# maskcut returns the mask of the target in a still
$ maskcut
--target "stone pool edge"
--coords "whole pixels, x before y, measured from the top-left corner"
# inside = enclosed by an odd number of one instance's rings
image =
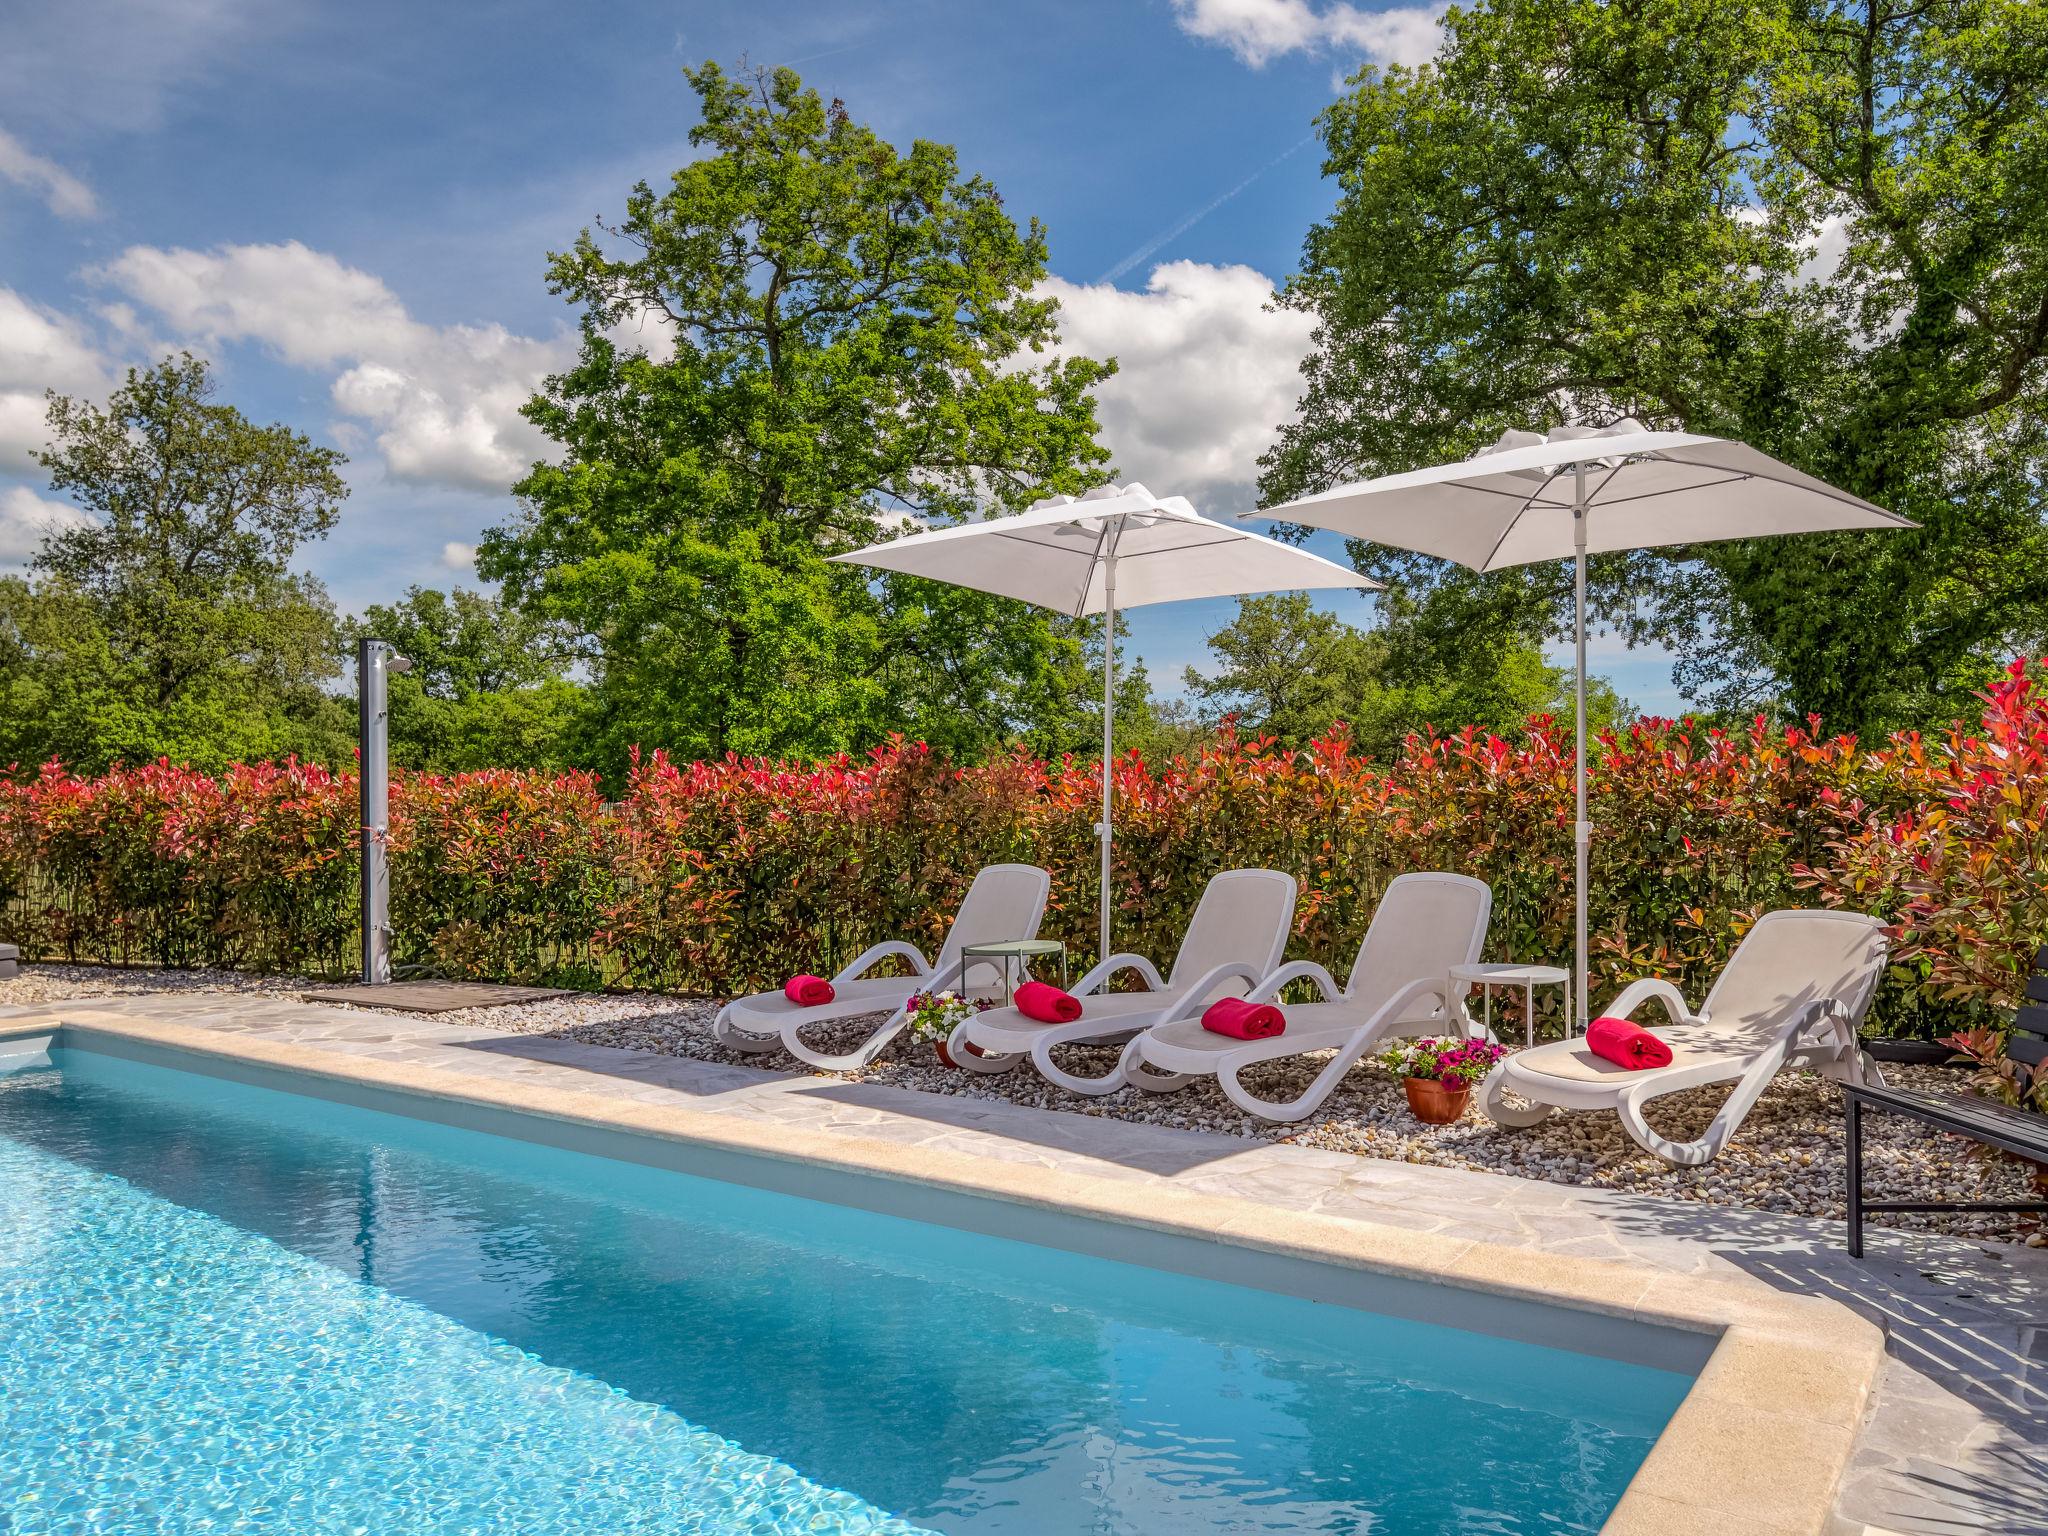
[[[588,1089],[483,1076],[161,1021],[142,1020],[54,1002],[0,1018],[0,1041],[47,1034],[88,1045],[95,1036],[372,1088],[403,1097],[446,1100],[783,1162],[808,1165],[1407,1280],[1718,1336],[1706,1364],[1602,1529],[1606,1536],[1717,1536],[1732,1525],[1755,1536],[1823,1536],[1885,1353],[1880,1331],[1837,1302],[1658,1271],[1617,1261],[1563,1256],[1420,1233],[1178,1188],[1165,1181],[1062,1175],[1054,1189],[1040,1168],[958,1153],[610,1095]]]

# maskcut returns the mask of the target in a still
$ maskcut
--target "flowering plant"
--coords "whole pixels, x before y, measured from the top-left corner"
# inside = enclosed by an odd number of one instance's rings
[[[912,995],[906,1005],[909,1034],[916,1041],[934,1041],[946,1039],[957,1026],[993,1005],[988,1002],[968,1000],[952,990]]]
[[[1380,1054],[1380,1062],[1399,1076],[1439,1082],[1468,1089],[1482,1080],[1507,1053],[1504,1047],[1488,1041],[1444,1038],[1425,1038],[1395,1043]]]

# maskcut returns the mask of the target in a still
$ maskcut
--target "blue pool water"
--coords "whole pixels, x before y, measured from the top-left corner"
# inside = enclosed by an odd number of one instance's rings
[[[680,1533],[1007,1533],[1510,1533],[1595,1530],[1690,1383],[1683,1375],[1306,1301],[561,1151],[75,1051],[0,1077],[0,1533],[181,1536],[185,1533],[400,1536]]]

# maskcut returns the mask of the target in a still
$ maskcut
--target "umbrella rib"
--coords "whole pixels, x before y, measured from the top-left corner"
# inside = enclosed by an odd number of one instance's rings
[[[1905,527],[1917,526],[1910,520],[1841,490],[1816,477],[1809,477],[1814,484],[1804,485],[1761,470],[1727,472],[1732,480],[1759,478],[1780,486],[1785,486],[1859,508],[1869,508]],[[1695,468],[1714,470],[1721,467],[1677,456],[1680,450],[1667,450],[1658,456],[1669,462]],[[1708,482],[1708,487],[1729,481]],[[1758,455],[1770,463],[1768,456]]]
[[[1085,558],[1095,558],[1090,553],[1075,549],[1072,545],[1026,537],[1022,534],[1000,530],[991,530],[990,536],[1008,541],[1022,543],[1032,548],[1066,553],[1070,552],[1080,554]]]
[[[1515,492],[1499,489],[1473,481],[1454,481],[1449,483],[1463,488],[1509,499],[1519,499],[1525,510],[1529,507],[1539,505],[1555,510],[1570,510],[1571,502],[1546,500],[1542,495],[1542,489],[1546,489],[1558,477],[1554,474],[1546,477],[1538,491],[1522,497]]]
[[[1226,544],[1242,542],[1242,536],[1231,534],[1226,529],[1226,537],[1207,539],[1187,544],[1144,550],[1134,553],[1119,553],[1119,562],[1127,562],[1162,555],[1174,554],[1202,548],[1215,547]]]
[[[1475,568],[1485,572],[1519,519],[1518,517],[1505,526],[1486,557],[1487,564]],[[1552,510],[1568,510],[1577,515],[1576,495],[1572,503],[1545,502],[1541,504]],[[1608,470],[1607,477],[1601,482],[1603,486],[1611,482],[1623,466],[1623,462],[1617,462]],[[1560,477],[1559,472],[1553,471],[1543,483],[1542,490],[1546,488]],[[1539,500],[1540,492],[1526,501],[1522,509],[1525,513]],[[1593,498],[1589,496],[1585,506],[1589,512],[1594,503]],[[1618,505],[1622,503],[1617,502],[1606,505]]]
[[[1105,547],[1116,519],[1105,518],[1102,522],[1088,571],[1083,580],[1079,596],[1071,616],[1077,620],[1084,616],[1096,570],[1101,567]]]
[[[1520,511],[1504,525],[1482,563],[1472,568],[1484,573],[1490,570],[1492,561],[1523,514],[1527,513],[1537,502],[1541,495],[1557,477],[1554,472],[1544,480],[1536,492],[1522,500]],[[1476,486],[1472,487],[1493,494],[1507,495],[1505,492],[1493,492],[1490,487]],[[1557,504],[1543,502],[1545,506],[1557,510]]]
[[[1598,501],[1589,496],[1588,506],[1606,508],[1619,507],[1642,501],[1712,489],[1725,484],[1737,483],[1759,477],[1747,472],[1730,472],[1722,478],[1676,488],[1659,489],[1616,498],[1610,501]],[[1713,467],[1688,463],[1687,467],[1708,468]],[[1614,478],[1611,473],[1606,481],[1602,482],[1603,486]],[[1786,483],[1773,480],[1773,483]]]

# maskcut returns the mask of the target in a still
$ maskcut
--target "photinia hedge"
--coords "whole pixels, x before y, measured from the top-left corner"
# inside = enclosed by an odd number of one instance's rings
[[[1055,876],[1046,932],[1066,940],[1077,966],[1092,958],[1098,775],[1094,762],[1009,756],[959,767],[920,744],[895,739],[865,756],[812,764],[635,760],[624,800],[606,803],[589,774],[396,775],[392,815],[393,915],[399,961],[466,977],[725,993],[774,983],[796,970],[829,970],[880,936],[907,936],[930,952],[976,868],[1000,859],[1043,862]],[[1593,759],[1596,1000],[1636,974],[1669,976],[1696,998],[1757,914],[1776,906],[1828,903],[1874,911],[1896,925],[1898,960],[1872,1021],[1888,1032],[1928,1036],[1987,1022],[2011,1004],[2048,926],[2042,874],[2048,825],[2048,663],[2017,663],[1985,699],[1981,723],[1934,740],[1906,733],[1875,749],[1807,727],[1726,732],[1655,719],[1600,737]],[[1303,885],[1294,954],[1346,967],[1381,890],[1403,869],[1438,868],[1477,874],[1495,888],[1491,956],[1568,963],[1572,937],[1569,731],[1539,718],[1515,741],[1476,731],[1412,737],[1397,762],[1368,762],[1339,731],[1297,753],[1226,730],[1195,756],[1163,764],[1118,758],[1117,945],[1168,955],[1209,874],[1239,864],[1290,869]],[[355,777],[289,761],[238,766],[214,777],[159,763],[79,779],[55,764],[0,778],[0,931],[28,956],[342,975],[354,964]]]

